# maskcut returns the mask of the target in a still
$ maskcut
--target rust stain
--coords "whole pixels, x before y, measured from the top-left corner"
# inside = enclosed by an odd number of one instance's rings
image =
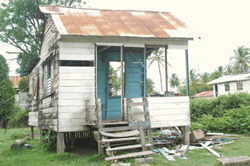
[[[167,37],[174,37],[167,33],[169,29],[170,30],[177,30],[180,28],[184,28],[185,24],[170,13],[166,12],[137,11],[135,13],[131,11],[113,10],[82,9],[65,8],[61,7],[51,6],[43,7],[47,11],[56,12],[60,12],[59,18],[65,28],[69,34],[89,35],[106,36],[138,36],[166,38]]]

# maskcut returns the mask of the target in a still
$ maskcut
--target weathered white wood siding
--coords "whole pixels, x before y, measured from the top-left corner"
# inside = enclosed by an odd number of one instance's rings
[[[59,122],[59,130],[64,132],[69,131],[79,131],[84,130],[84,125],[87,125],[87,121],[89,117],[86,117],[86,102],[89,101],[89,105],[93,106],[95,103],[95,67],[63,67],[61,66],[59,70],[60,75],[59,84],[59,110],[58,114]],[[89,110],[94,113],[93,107]]]
[[[148,108],[150,116],[151,126],[153,128],[169,127],[176,126],[189,126],[190,124],[190,112],[189,103],[190,105],[189,97],[183,96],[184,97],[179,96],[177,97],[148,97]]]
[[[86,129],[86,125],[92,120],[94,119],[95,113],[95,107],[94,109],[95,101],[95,66],[59,66],[59,92],[58,113],[59,131],[61,132],[82,131]],[[65,42],[59,42],[59,60],[65,60],[90,61],[94,61],[94,45],[87,43]]]
[[[60,46],[59,52],[60,58],[58,59],[63,60],[78,60],[93,61],[94,59],[94,44],[88,43],[70,42],[58,42],[59,48]]]
[[[31,126],[38,127],[38,112],[29,112],[28,115],[29,119],[28,120],[28,125]]]
[[[246,93],[250,93],[250,80],[244,80],[246,81],[242,81],[243,85],[243,90],[237,90],[237,82],[229,82],[230,89],[229,91],[225,91],[225,83],[216,84],[218,85],[218,96],[230,94],[241,93],[245,92]],[[215,92],[215,89],[214,90]]]

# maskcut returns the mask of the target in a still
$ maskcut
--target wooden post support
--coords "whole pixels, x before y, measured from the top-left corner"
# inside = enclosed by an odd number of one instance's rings
[[[190,127],[189,126],[185,126],[184,129],[184,143],[185,145],[189,145],[190,143]]]
[[[189,79],[189,58],[188,49],[186,49],[185,52],[186,69],[186,96],[189,96],[190,98],[190,94]],[[187,145],[191,144],[190,143],[190,126],[185,126],[184,129],[184,143]],[[188,115],[189,117],[190,120],[190,115]],[[189,110],[191,110],[190,108]]]
[[[146,151],[145,142],[145,137],[143,128],[141,128],[139,129],[140,133],[140,137],[142,149],[144,151]]]
[[[34,127],[33,126],[29,127],[31,128],[31,138],[34,139]]]
[[[61,153],[65,152],[65,144],[64,137],[64,133],[60,132],[58,132],[57,135],[57,153]]]
[[[99,130],[102,129],[102,112],[101,103],[101,99],[98,99],[97,102],[97,110],[96,108],[97,114],[97,125]]]

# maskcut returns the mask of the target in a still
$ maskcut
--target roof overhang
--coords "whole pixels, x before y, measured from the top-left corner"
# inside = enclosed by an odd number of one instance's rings
[[[137,37],[117,36],[95,36],[75,35],[65,35],[61,34],[59,38],[60,41],[69,42],[82,42],[95,43],[101,45],[124,45],[135,44],[139,47],[144,47],[145,45],[148,47],[163,47],[167,45],[169,49],[187,49],[188,45],[188,41],[193,40],[193,38],[165,38],[145,37]]]

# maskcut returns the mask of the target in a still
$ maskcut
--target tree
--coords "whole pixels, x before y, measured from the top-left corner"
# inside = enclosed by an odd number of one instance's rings
[[[12,87],[12,85],[8,78],[8,70],[9,72],[8,66],[4,57],[0,55],[0,71],[1,69],[0,76],[1,80],[0,85],[0,120],[3,124],[3,126],[6,130],[7,128],[7,124],[10,116],[14,108],[15,96],[15,91]]]
[[[152,55],[148,58],[149,60],[149,65],[150,67],[153,63],[157,63],[158,70],[159,74],[160,80],[161,91],[163,91],[163,86],[162,71],[163,66],[164,68],[165,63],[164,63],[165,61],[164,50],[160,48],[161,49],[158,49],[152,52]]]
[[[190,72],[190,81],[193,82],[197,81],[199,78],[199,74],[196,73],[195,69],[191,69]]]
[[[236,54],[232,57],[233,63],[233,68],[235,73],[241,73],[248,72],[250,64],[250,49],[243,46],[238,47],[235,51],[234,49],[234,54]]]
[[[178,87],[180,85],[180,81],[176,74],[174,72],[171,76],[170,81],[170,86],[173,88]]]
[[[155,93],[154,88],[154,82],[150,79],[148,77],[147,82],[147,95],[149,96]]]
[[[39,60],[39,56],[41,48],[45,23],[45,19],[39,13],[39,5],[44,5],[48,4],[57,5],[72,6],[76,6],[82,4],[82,0],[12,0],[6,4],[2,4],[3,8],[0,8],[0,40],[8,43],[19,49],[22,53],[18,54],[18,62],[21,68],[17,71],[22,75],[27,75],[37,63]]]
[[[210,74],[208,72],[204,72],[206,73],[200,74],[200,78],[202,82],[206,83],[210,81]]]
[[[29,81],[28,77],[22,77],[22,78],[19,83],[18,85],[18,89],[22,92],[28,92],[29,88]]]

